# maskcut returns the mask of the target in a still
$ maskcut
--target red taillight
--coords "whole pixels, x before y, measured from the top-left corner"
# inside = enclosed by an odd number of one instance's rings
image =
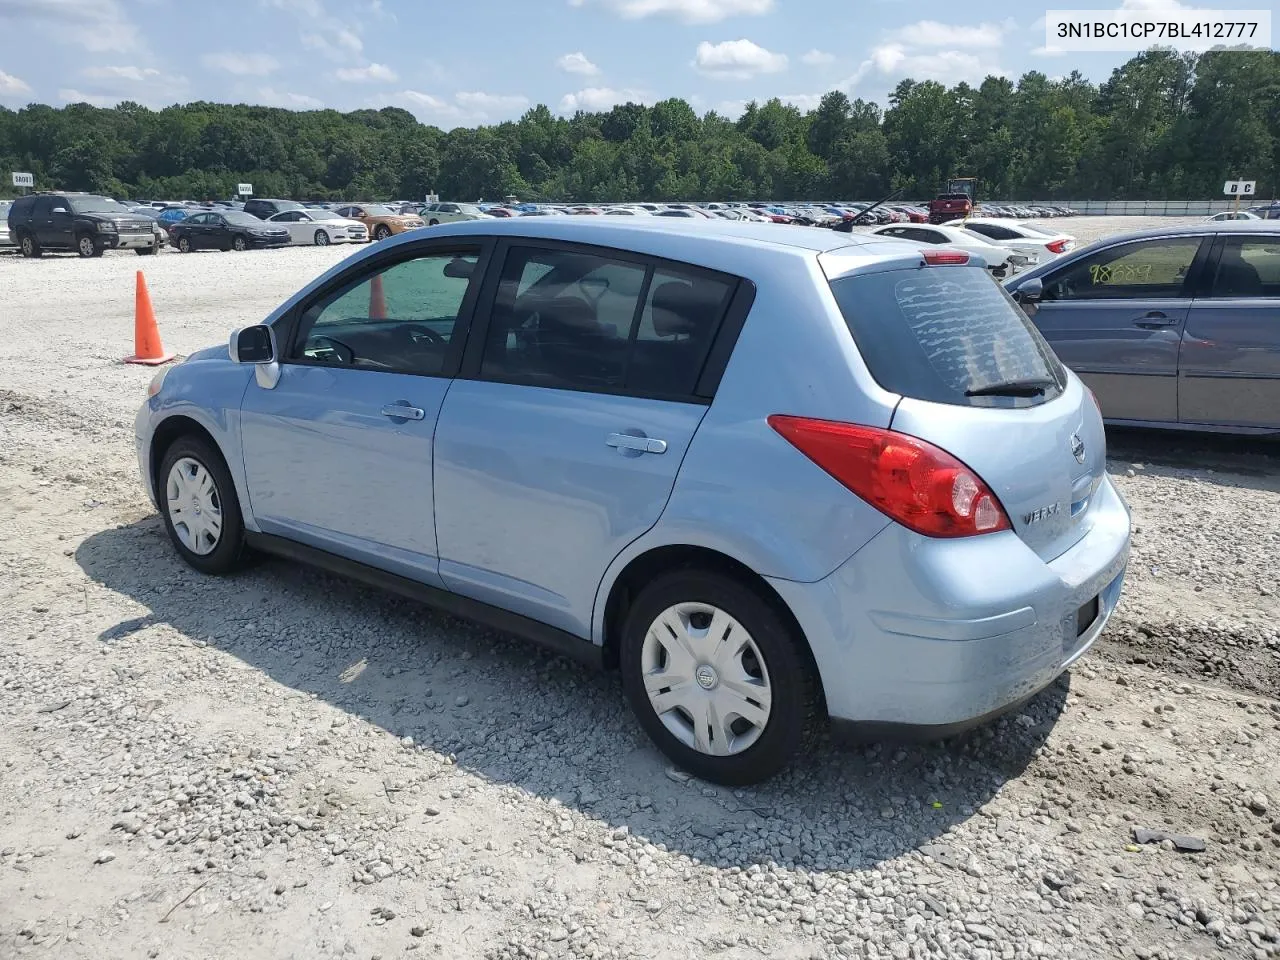
[[[998,499],[981,478],[949,453],[918,438],[888,430],[845,423],[772,414],[767,422],[785,439],[849,490],[899,523],[928,537],[958,538],[1010,529],[1010,521]]]
[[[966,252],[951,250],[927,250],[922,253],[925,265],[963,265],[969,263],[969,256]]]
[[[1062,254],[1067,248],[1070,243],[1066,238],[1055,240],[1045,245],[1048,250],[1056,255]]]

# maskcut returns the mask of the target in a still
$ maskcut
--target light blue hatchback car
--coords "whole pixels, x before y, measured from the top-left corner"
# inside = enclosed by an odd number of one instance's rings
[[[204,573],[229,573],[254,549],[357,577],[618,670],[639,723],[673,761],[706,780],[739,785],[771,777],[829,720],[881,732],[946,735],[1014,707],[1049,684],[1092,645],[1117,604],[1129,549],[1130,514],[1106,475],[1103,423],[1095,402],[999,286],[964,253],[818,229],[654,218],[526,218],[462,223],[406,234],[344,260],[257,324],[157,375],[135,423],[141,473],[181,557]]]

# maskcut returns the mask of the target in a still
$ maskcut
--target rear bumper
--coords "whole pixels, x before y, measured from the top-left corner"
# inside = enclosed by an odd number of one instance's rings
[[[769,580],[794,613],[814,652],[831,718],[921,736],[945,736],[1005,712],[1044,689],[1092,646],[1118,604],[1129,551],[1129,511],[1108,479],[1098,487],[1085,536],[1056,560],[1044,562],[1012,532],[958,540],[930,540],[893,523],[826,579],[815,583]],[[1078,624],[1078,611],[1097,597],[1097,615],[1087,624]]]

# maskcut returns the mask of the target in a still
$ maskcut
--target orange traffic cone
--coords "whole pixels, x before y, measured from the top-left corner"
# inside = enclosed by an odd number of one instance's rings
[[[370,281],[369,319],[387,319],[387,308],[380,274],[375,274]]]
[[[166,353],[162,344],[155,317],[143,273],[139,270],[136,277],[135,310],[135,354],[124,359],[124,363],[147,365],[161,365],[174,359],[174,354]]]

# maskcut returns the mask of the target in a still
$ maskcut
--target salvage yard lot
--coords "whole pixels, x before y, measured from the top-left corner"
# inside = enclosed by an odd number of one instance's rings
[[[0,261],[0,957],[114,958],[627,957],[972,957],[1272,957],[1280,952],[1280,445],[1252,441],[1114,432],[1109,466],[1134,512],[1134,550],[1122,606],[1092,655],[1018,714],[946,744],[842,749],[823,743],[780,780],[744,791],[708,786],[666,767],[626,710],[619,683],[505,637],[338,579],[270,560],[231,580],[200,577],[179,561],[139,486],[131,425],[152,371],[117,362],[132,350],[133,270],[144,268],[166,348],[181,354],[225,340],[351,251],[299,248],[253,253]],[[1171,220],[1080,218],[1054,222],[1082,242]],[[1204,839],[1203,853],[1134,842],[1134,827]]]

